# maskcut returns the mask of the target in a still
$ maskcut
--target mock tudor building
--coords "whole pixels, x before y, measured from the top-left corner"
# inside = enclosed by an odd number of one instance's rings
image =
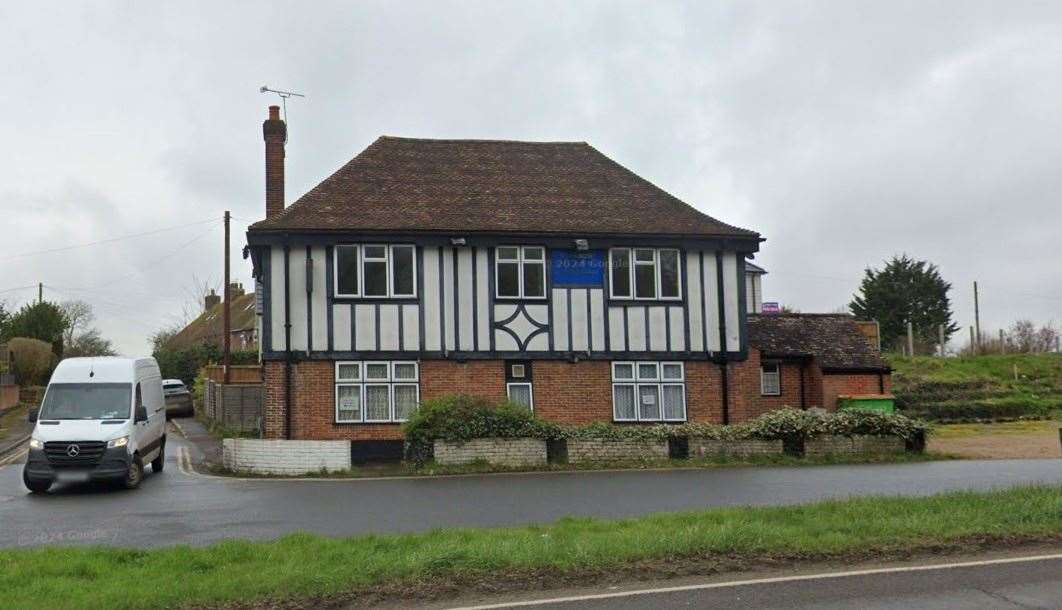
[[[779,406],[773,394],[765,396],[759,350],[750,349],[746,261],[759,250],[760,234],[709,217],[626,169],[586,143],[414,139],[383,136],[287,208],[284,203],[284,145],[287,129],[274,106],[263,126],[266,148],[266,218],[248,228],[248,249],[261,296],[260,337],[266,395],[264,434],[268,438],[400,441],[402,424],[423,400],[456,392],[525,403],[538,417],[561,422],[738,422]],[[799,362],[802,354],[772,354],[784,363]]]

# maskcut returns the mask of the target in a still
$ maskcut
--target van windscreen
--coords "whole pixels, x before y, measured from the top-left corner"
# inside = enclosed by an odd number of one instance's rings
[[[65,420],[129,419],[131,402],[131,384],[123,383],[63,383],[49,385],[39,415],[39,419]]]

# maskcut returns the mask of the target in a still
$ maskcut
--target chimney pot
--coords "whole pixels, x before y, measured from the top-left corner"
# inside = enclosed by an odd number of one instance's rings
[[[280,120],[279,111],[280,113],[280,107],[276,105],[273,105],[268,107],[269,117],[270,120]]]

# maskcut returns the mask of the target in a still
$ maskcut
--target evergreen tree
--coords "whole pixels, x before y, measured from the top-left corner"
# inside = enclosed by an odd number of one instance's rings
[[[960,329],[952,320],[952,311],[948,295],[951,285],[942,278],[937,267],[926,261],[917,261],[905,255],[892,257],[881,270],[867,268],[859,289],[849,306],[852,313],[860,319],[875,320],[879,322],[882,345],[893,349],[902,344],[906,336],[906,323],[911,321],[918,345],[934,345],[938,343],[939,326],[944,325],[945,340]]]
[[[51,344],[54,353],[61,356],[63,349],[63,336],[69,324],[61,308],[55,304],[47,301],[25,305],[17,312],[11,318],[4,326],[2,340],[18,337],[34,338]]]

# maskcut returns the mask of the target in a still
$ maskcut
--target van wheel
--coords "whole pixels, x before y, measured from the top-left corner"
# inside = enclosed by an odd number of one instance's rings
[[[163,438],[158,455],[156,457],[151,463],[153,473],[160,473],[163,471],[165,464],[165,458],[164,454],[165,450],[165,438]]]
[[[139,455],[134,455],[130,462],[130,464],[125,478],[123,482],[125,489],[136,489],[140,484],[143,477],[143,465]]]
[[[26,488],[33,493],[46,493],[53,483],[49,480],[32,480],[28,478],[24,471],[23,476],[23,481]]]

